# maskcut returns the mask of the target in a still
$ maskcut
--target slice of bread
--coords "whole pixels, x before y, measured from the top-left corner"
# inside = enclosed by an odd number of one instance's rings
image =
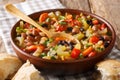
[[[100,71],[101,77],[101,79],[99,80],[120,80],[120,61],[114,60],[106,60],[104,61],[103,61],[97,64],[97,68],[98,66],[97,70]]]
[[[40,72],[32,65],[34,64],[30,64],[30,63],[27,59],[27,62],[22,65],[22,66],[15,75],[12,79],[13,80],[44,80],[44,79],[40,74]]]
[[[0,53],[0,80],[4,80],[8,78],[8,76],[9,76],[15,73],[16,71],[17,73],[17,70],[21,67],[22,63],[16,56],[14,56],[4,53]]]

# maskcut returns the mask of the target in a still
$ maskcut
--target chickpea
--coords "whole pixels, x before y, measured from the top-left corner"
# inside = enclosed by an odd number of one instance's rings
[[[61,12],[59,11],[57,11],[55,12],[56,16],[60,16],[61,14]]]

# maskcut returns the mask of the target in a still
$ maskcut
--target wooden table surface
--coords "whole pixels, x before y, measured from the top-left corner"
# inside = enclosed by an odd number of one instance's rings
[[[120,50],[119,46],[120,42],[119,36],[120,38],[120,14],[119,16],[120,10],[120,0],[60,0],[60,1],[64,6],[68,8],[75,9],[83,10],[94,13],[104,18],[112,24],[115,30],[117,35],[117,39],[116,42],[118,46],[117,46]],[[1,37],[0,38],[0,52],[6,52],[4,45],[4,44]],[[18,0],[14,0],[16,1]]]

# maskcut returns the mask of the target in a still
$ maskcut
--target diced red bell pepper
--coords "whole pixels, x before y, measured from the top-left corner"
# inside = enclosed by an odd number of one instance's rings
[[[100,39],[96,36],[92,36],[89,40],[89,42],[93,43],[94,44],[98,42],[99,40]]]
[[[81,51],[78,49],[74,48],[71,53],[71,57],[74,58],[78,58],[80,54]]]

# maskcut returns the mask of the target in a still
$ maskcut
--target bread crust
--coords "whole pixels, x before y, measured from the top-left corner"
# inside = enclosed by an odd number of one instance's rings
[[[22,65],[22,66],[15,75],[12,79],[13,80],[43,80],[45,79],[41,76],[39,71],[35,68],[33,64],[29,64],[31,63],[27,60],[27,62]]]
[[[101,80],[120,80],[120,61],[115,60],[111,59],[107,60],[101,62],[97,64],[97,70],[100,71],[101,76]]]
[[[9,55],[11,54],[0,53],[0,80],[4,80],[8,78],[8,76],[9,76],[13,74],[20,68],[22,64],[21,60],[18,60],[20,59],[15,56]]]

